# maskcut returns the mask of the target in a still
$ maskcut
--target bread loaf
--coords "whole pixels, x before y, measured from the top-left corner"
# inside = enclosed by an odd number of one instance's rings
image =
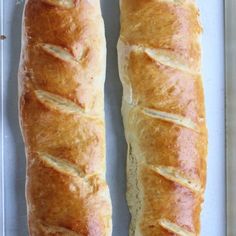
[[[200,235],[200,215],[206,179],[207,132],[205,119],[204,96],[200,69],[201,59],[201,49],[199,39],[202,30],[199,21],[199,11],[194,2],[189,0],[120,0],[121,14],[121,30],[118,44],[119,70],[124,92],[122,110],[126,139],[128,144],[127,171],[128,180],[127,187],[127,198],[132,218],[130,229],[130,236],[162,236],[166,235],[191,236]]]
[[[103,20],[102,20],[99,0],[27,0],[25,7],[23,22],[22,53],[19,71],[19,93],[20,121],[26,149],[27,162],[26,192],[28,213],[29,231],[31,236],[75,236],[106,236],[111,235],[111,208],[109,192],[105,179],[105,157],[104,112],[104,87],[106,51]]]

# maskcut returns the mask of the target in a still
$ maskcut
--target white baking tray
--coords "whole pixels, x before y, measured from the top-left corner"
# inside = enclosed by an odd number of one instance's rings
[[[226,126],[227,140],[226,144],[227,152],[227,212],[227,235],[232,236],[236,235],[236,206],[235,202],[236,198],[236,142],[236,65],[236,26],[235,22],[236,2],[235,0],[226,0],[225,3],[225,55],[226,59],[225,63],[226,93]]]
[[[24,194],[25,170],[25,159],[24,148],[18,124],[17,103],[17,74],[20,51],[21,29],[21,21],[23,5],[23,1],[11,0],[1,0],[1,33],[8,37],[1,44],[1,160],[0,168],[1,172],[0,183],[0,236],[27,236],[25,199]],[[226,227],[225,206],[225,177],[224,112],[224,53],[223,0],[213,0],[209,1],[199,0],[198,4],[201,10],[201,17],[204,28],[203,41],[203,69],[209,137],[208,178],[202,217],[202,236],[224,236]],[[122,92],[118,74],[116,47],[119,32],[119,7],[118,0],[102,0],[102,8],[105,22],[108,51],[106,85],[106,117],[107,139],[107,177],[111,192],[113,208],[113,236],[128,236],[128,227],[130,218],[125,199],[125,192],[126,186],[125,177],[126,148],[120,110]]]

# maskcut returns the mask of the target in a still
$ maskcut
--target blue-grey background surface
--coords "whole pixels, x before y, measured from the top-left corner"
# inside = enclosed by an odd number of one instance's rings
[[[11,0],[1,0],[1,31],[7,38],[1,43],[1,142],[0,211],[0,236],[27,236],[25,199],[24,194],[25,170],[25,163],[24,148],[18,124],[17,103],[17,74],[21,43],[21,21],[23,6],[23,1]],[[208,178],[202,217],[202,236],[225,236],[225,172],[224,139],[224,71],[223,50],[224,46],[223,37],[223,1],[219,0],[204,1],[197,0],[201,11],[201,17],[204,28],[204,33],[202,38],[203,48],[203,68],[209,136]],[[108,50],[107,61],[107,72],[105,89],[106,109],[107,153],[107,177],[111,192],[113,208],[113,236],[128,236],[129,215],[125,199],[125,174],[126,148],[120,111],[122,91],[118,75],[116,45],[119,32],[119,7],[118,0],[102,0],[102,7],[106,30],[107,46]]]

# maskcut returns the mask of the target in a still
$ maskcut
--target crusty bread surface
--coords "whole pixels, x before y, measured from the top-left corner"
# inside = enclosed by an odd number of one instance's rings
[[[20,122],[26,149],[27,161],[26,193],[28,214],[29,233],[33,236],[111,236],[111,207],[109,191],[105,178],[105,136],[104,113],[104,87],[106,51],[103,20],[101,15],[100,4],[99,0],[28,0],[25,4],[25,8],[23,18],[22,47],[21,59],[19,71],[19,102]]]
[[[127,198],[132,218],[130,228],[130,236],[192,236],[200,235],[200,215],[206,181],[207,131],[205,116],[204,95],[200,68],[201,64],[201,49],[199,39],[202,30],[199,21],[199,11],[194,1],[184,0],[120,0],[121,14],[121,30],[118,45],[118,54],[120,78],[123,86],[123,98],[122,111],[126,138],[128,146],[127,165]]]

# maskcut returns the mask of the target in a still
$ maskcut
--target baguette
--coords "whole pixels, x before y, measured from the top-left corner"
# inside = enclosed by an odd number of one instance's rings
[[[19,104],[20,122],[26,149],[27,161],[26,193],[28,213],[29,234],[33,236],[111,236],[111,206],[109,192],[105,179],[105,144],[104,111],[104,86],[106,51],[103,20],[102,19],[99,0],[27,0],[23,17],[22,50],[19,72]]]
[[[128,149],[127,164],[127,199],[132,217],[130,228],[130,236],[169,236],[173,235],[184,236],[195,236],[200,234],[200,215],[206,181],[207,131],[205,117],[204,95],[200,69],[201,65],[201,50],[199,39],[202,30],[199,21],[199,11],[194,2],[187,0],[120,0],[121,14],[121,30],[118,45],[119,72],[124,91],[123,95],[122,112]]]

